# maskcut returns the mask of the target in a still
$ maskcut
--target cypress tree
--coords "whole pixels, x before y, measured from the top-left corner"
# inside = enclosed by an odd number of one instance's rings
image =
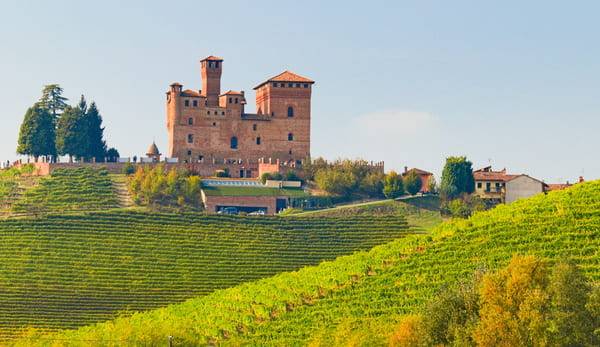
[[[102,161],[105,157],[107,149],[106,143],[103,138],[104,127],[102,127],[102,118],[94,101],[92,102],[84,116],[83,125],[84,130],[82,133],[85,143],[85,157],[90,158],[94,158],[98,161]]]
[[[83,123],[84,113],[81,108],[81,102],[79,107],[67,107],[58,121],[56,133],[56,145],[58,154],[63,155],[69,155],[70,158],[75,157],[86,157],[85,145],[86,139],[85,139]]]

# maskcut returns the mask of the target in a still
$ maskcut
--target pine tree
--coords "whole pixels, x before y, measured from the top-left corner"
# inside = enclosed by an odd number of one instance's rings
[[[58,121],[56,132],[56,146],[59,155],[69,155],[70,158],[75,157],[85,157],[87,153],[85,149],[85,134],[83,124],[85,112],[81,110],[81,101],[79,107],[67,107]]]
[[[56,155],[54,119],[47,109],[38,104],[36,104],[27,110],[22,124],[20,130],[18,142],[17,153],[25,155],[33,156],[37,162],[40,156],[52,156]]]
[[[90,158],[94,158],[98,161],[102,161],[105,157],[107,149],[106,143],[103,138],[103,133],[104,129],[102,126],[102,118],[94,101],[92,102],[84,116],[83,125],[84,129],[82,133],[85,143],[85,157]]]
[[[62,96],[63,90],[58,84],[45,85],[42,92],[42,96],[39,101],[40,106],[48,110],[55,120],[57,120],[59,114],[68,106],[66,102],[68,99]]]

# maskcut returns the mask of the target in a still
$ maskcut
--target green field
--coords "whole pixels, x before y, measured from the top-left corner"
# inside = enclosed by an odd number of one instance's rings
[[[120,207],[119,200],[115,192],[113,183],[106,170],[96,170],[88,168],[78,168],[76,169],[57,169],[49,176],[40,179],[37,185],[25,191],[12,205],[12,212],[17,214],[38,215],[43,214],[102,210]]]
[[[592,282],[600,282],[600,181],[578,185],[568,190],[538,196],[477,214],[468,220],[450,221],[439,226],[429,235],[412,235],[375,248],[368,252],[360,252],[318,265],[219,291],[175,305],[79,329],[43,337],[33,334],[19,342],[23,345],[55,343],[60,346],[64,340],[76,345],[85,345],[88,341],[116,345],[165,345],[169,334],[174,336],[174,345],[197,345],[212,344],[235,345],[341,345],[354,344],[370,346],[385,345],[396,324],[404,314],[416,311],[442,287],[470,275],[474,270],[483,268],[494,269],[506,264],[513,254],[532,254],[552,260],[573,259]]]
[[[360,250],[365,250],[411,233],[403,215],[389,215],[373,219],[362,216],[351,218],[315,218],[233,217],[189,213],[183,214],[124,211],[114,211],[81,215],[52,215],[36,219],[30,218],[8,219],[0,223],[0,337],[12,337],[27,326],[48,329],[72,328],[113,318],[122,312],[151,309],[210,293],[215,290],[293,270]]]
[[[222,186],[203,186],[202,189],[206,195],[211,196],[281,196],[298,197],[309,196],[303,189],[297,188],[282,188],[252,187]]]

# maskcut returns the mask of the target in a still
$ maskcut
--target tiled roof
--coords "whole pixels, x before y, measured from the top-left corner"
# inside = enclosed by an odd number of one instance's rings
[[[181,94],[182,96],[193,97],[200,97],[200,92],[198,91],[187,89],[188,90],[184,90]]]
[[[432,173],[427,171],[416,168],[413,168],[408,170],[402,175],[405,175],[413,171],[414,171],[419,175],[433,175]]]
[[[562,184],[546,184],[547,190],[549,191],[562,190],[568,188],[572,186],[572,184],[566,183]]]
[[[296,74],[290,71],[286,70],[280,74],[271,78],[266,81],[263,82],[254,88],[255,89],[256,89],[269,82],[288,82],[309,83],[313,85],[314,81],[302,76]]]
[[[158,148],[155,143],[156,142],[153,142],[148,149],[147,153],[145,154],[150,155],[160,155],[159,149]]]
[[[242,95],[242,93],[241,92],[229,90],[229,91],[226,92],[220,95]]]
[[[474,179],[477,181],[497,181],[506,182],[511,180],[522,175],[512,175],[508,174],[504,171],[478,171],[473,172]]]
[[[209,56],[201,60],[202,61],[210,60],[213,61],[223,61],[223,58],[222,58],[215,56],[211,56],[213,55]]]

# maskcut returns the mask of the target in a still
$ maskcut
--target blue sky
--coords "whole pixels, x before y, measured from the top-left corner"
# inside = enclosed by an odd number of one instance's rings
[[[287,69],[314,79],[312,150],[313,156],[361,158],[386,161],[386,168],[399,170],[407,164],[440,173],[445,156],[466,154],[477,168],[489,164],[517,173],[526,173],[549,182],[600,177],[600,44],[599,2],[591,1],[356,1],[193,1],[154,1],[3,1],[0,16],[0,105],[0,160],[14,159],[18,127],[28,106],[36,101],[44,84],[59,83],[74,104],[81,94],[96,102],[105,120],[107,141],[124,155],[142,154],[154,139],[161,150],[166,150],[165,93],[170,82],[177,81],[192,89],[200,89],[199,59],[212,54],[225,57],[222,89],[244,89],[250,101],[248,111],[254,111],[252,86]]]

